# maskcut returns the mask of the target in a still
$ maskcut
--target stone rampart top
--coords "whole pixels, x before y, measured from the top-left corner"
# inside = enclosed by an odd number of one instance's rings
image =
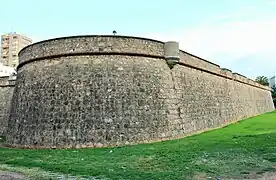
[[[120,54],[127,54],[163,57],[164,55],[164,43],[162,42],[150,39],[134,37],[122,36],[116,36],[92,35],[90,36],[74,36],[51,39],[32,44],[22,49],[19,53],[19,57],[20,64],[30,60],[49,57],[54,56],[64,55],[83,54]]]
[[[7,83],[9,79],[9,76],[3,76],[1,77],[0,78],[0,85],[3,85]]]
[[[18,68],[29,62],[56,57],[64,56],[81,55],[90,55],[115,54],[141,56],[145,56],[165,59],[164,42],[146,38],[125,36],[109,35],[87,35],[85,36],[73,36],[57,38],[34,43],[22,49],[19,53],[19,64]],[[193,68],[213,74],[219,76],[230,79],[256,87],[270,91],[272,90],[268,86],[264,86],[244,76],[237,73],[232,73],[232,71],[228,69],[222,68],[218,65],[184,51],[180,50],[179,55],[180,59],[179,64]]]
[[[220,66],[218,65],[201,58],[191,54],[184,51],[180,51],[180,64],[203,71],[219,76],[229,79],[234,80],[238,82],[246,84],[259,88],[266,90],[271,91],[271,88],[267,86],[264,86],[250,79],[245,76],[238,73],[231,73],[233,72],[229,69],[225,68],[220,68]]]
[[[15,85],[15,79],[11,79],[11,77],[9,76],[2,76],[4,77],[0,77],[0,87],[13,86]]]
[[[230,79],[233,78],[233,75],[231,70],[226,68],[221,68],[221,70],[220,74],[224,75],[225,76]]]

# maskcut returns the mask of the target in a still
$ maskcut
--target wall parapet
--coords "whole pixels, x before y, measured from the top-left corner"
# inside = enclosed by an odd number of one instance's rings
[[[159,41],[149,39],[132,37],[122,36],[102,36],[92,35],[90,36],[74,36],[52,39],[32,44],[22,49],[19,53],[19,58],[20,64],[30,60],[54,56],[63,55],[86,54],[102,54],[117,54],[115,53],[142,55],[157,56],[164,57],[164,43]]]
[[[15,86],[16,76],[2,76],[4,77],[0,77],[0,87],[2,87]]]
[[[245,76],[238,73],[233,73],[230,69],[224,68],[220,68],[220,66],[218,65],[198,57],[189,53],[187,53],[184,51],[180,51],[180,64],[183,65],[188,66],[191,68],[193,68],[209,73],[229,79],[234,80],[238,82],[269,91],[271,91],[271,88],[267,86],[264,86],[260,84],[255,81],[250,79]]]
[[[228,78],[232,79],[233,77],[232,71],[229,69],[225,68],[221,68],[221,74],[224,75]]]
[[[101,35],[86,35],[82,36],[73,36],[56,38],[34,43],[22,49],[19,53],[19,59],[20,63],[18,69],[22,67],[25,64],[36,60],[49,59],[54,58],[52,57],[79,55],[98,55],[105,54],[114,55],[118,54],[124,55],[145,56],[157,58],[166,59],[165,50],[166,43],[156,40],[138,37],[125,36]],[[216,75],[242,83],[266,90],[271,91],[271,88],[267,86],[264,86],[238,73],[234,73],[230,70],[225,68],[220,68],[220,66],[216,64],[182,50],[179,50],[179,58],[180,56],[179,64],[184,65]]]

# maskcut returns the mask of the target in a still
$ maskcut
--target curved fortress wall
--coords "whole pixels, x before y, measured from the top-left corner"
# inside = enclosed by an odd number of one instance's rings
[[[14,88],[15,84],[15,79],[12,77],[0,77],[0,135],[5,135],[8,124],[9,115],[11,106],[11,102]]]
[[[178,138],[193,133],[220,126],[233,121],[268,112],[273,110],[270,88],[262,86],[241,75],[237,74],[182,51],[177,51],[169,48],[178,47],[173,44],[168,46],[169,54],[165,52],[166,46],[162,42],[141,38],[117,36],[78,36],[49,40],[34,44],[23,49],[20,53],[20,64],[18,68],[17,82],[12,102],[12,109],[8,127],[8,135],[7,139],[9,144],[16,147],[43,148],[99,147],[149,142],[157,140]],[[178,58],[170,55],[174,55],[178,52]]]

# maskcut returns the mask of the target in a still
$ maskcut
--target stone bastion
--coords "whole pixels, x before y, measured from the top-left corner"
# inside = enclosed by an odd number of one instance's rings
[[[233,73],[227,69],[222,69],[217,65],[178,49],[178,42],[162,42],[144,38],[120,36],[73,36],[48,40],[36,43],[26,47],[19,53],[20,63],[17,70],[17,76],[7,130],[7,142],[11,147],[30,148],[75,148],[117,146],[130,144],[145,143],[182,137],[191,134],[222,126],[231,122],[272,111],[274,108],[271,95],[271,89],[261,85],[237,73]]]
[[[0,135],[5,135],[8,124],[9,114],[10,114],[11,102],[12,97],[15,84],[15,81],[16,77],[14,76],[7,76],[5,77],[0,77]]]

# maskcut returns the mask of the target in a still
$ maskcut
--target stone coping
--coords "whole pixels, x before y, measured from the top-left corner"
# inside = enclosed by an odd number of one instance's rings
[[[14,86],[15,85],[15,81],[17,80],[12,80],[8,79],[11,77],[7,76],[4,76],[0,77],[0,87],[5,87]]]
[[[90,36],[74,36],[51,39],[35,43],[28,46],[22,49],[19,53],[19,60],[20,64],[30,60],[48,57],[61,55],[88,54],[120,54],[118,53],[127,54],[135,54],[149,56],[157,56],[164,57],[164,43],[159,41],[143,38],[132,37],[120,36]]]

